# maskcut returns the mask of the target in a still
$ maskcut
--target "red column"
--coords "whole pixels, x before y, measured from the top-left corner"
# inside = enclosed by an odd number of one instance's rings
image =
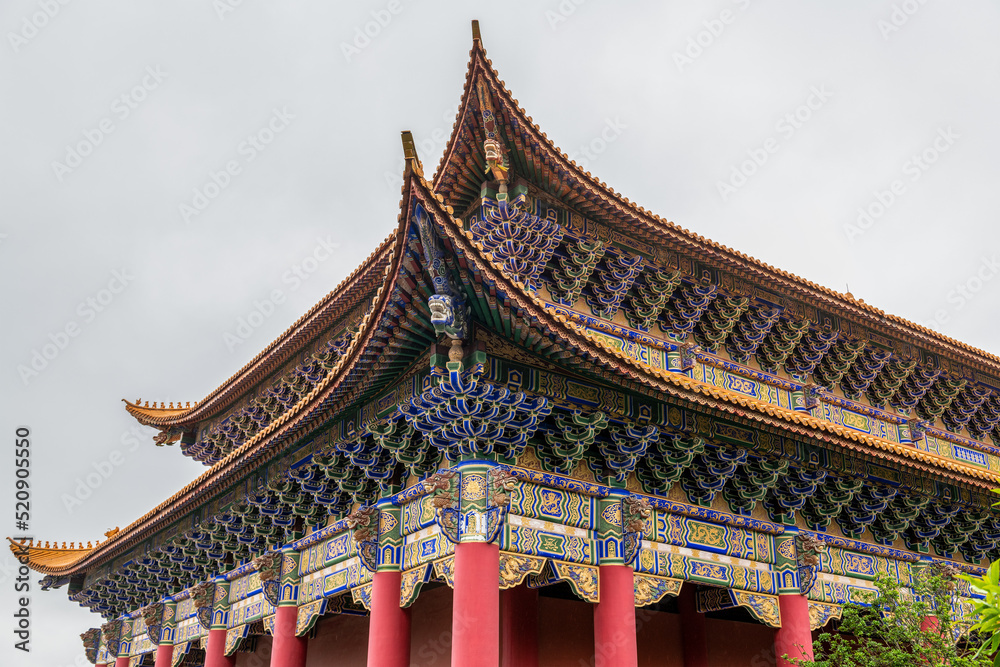
[[[778,667],[794,667],[793,663],[786,660],[782,657],[786,654],[793,658],[804,660],[812,660],[814,656],[811,636],[808,600],[803,594],[791,594],[787,595],[778,595],[782,627],[776,631],[774,643]]]
[[[96,662],[95,667],[108,667],[107,664],[108,663],[97,663]]]
[[[931,615],[923,617],[920,628],[921,632],[929,632],[940,633],[940,623],[938,617]]]
[[[235,667],[236,663],[236,658],[235,654],[231,656],[224,656],[227,629],[210,629],[208,635],[206,650],[205,667]]]
[[[682,634],[682,645],[685,667],[708,667],[707,639],[704,613],[698,613],[696,599],[696,586],[690,582],[685,582],[678,597],[678,608],[680,615]]]
[[[278,606],[276,613],[270,667],[305,667],[308,637],[296,637],[298,606],[291,606]]]
[[[637,667],[637,651],[634,594],[634,574],[631,566],[621,565],[601,565],[599,569],[600,599],[594,609],[595,653],[595,664],[601,667]]]
[[[523,584],[501,592],[501,617],[502,667],[538,667],[538,591]]]
[[[371,601],[368,653],[367,663],[369,667],[408,667],[410,663],[410,637],[411,619],[410,608],[400,608],[400,594],[402,573],[398,571],[379,571],[374,574]]]
[[[173,656],[173,643],[169,644],[161,644],[157,646],[155,658],[155,667],[171,667],[171,664]]]
[[[454,579],[452,665],[464,667],[496,667],[499,662],[499,545],[481,542],[468,542],[456,544]]]
[[[116,658],[115,667],[129,667],[130,658],[127,656],[120,656]]]

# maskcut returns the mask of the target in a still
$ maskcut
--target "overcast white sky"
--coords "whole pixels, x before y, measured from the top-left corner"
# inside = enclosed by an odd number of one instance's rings
[[[556,144],[619,192],[669,220],[791,272],[919,322],[987,350],[1000,351],[995,315],[1000,302],[998,204],[1000,12],[995,2],[725,0],[703,3],[452,2],[267,3],[251,0],[148,2],[9,0],[0,5],[0,285],[2,434],[10,444],[18,424],[33,430],[31,534],[43,539],[92,540],[137,518],[204,470],[172,448],[155,448],[145,432],[136,440],[120,399],[198,401],[242,366],[360,263],[396,224],[401,178],[400,130],[412,129],[428,172],[436,166],[453,123],[471,45],[469,19],[480,18],[486,51],[520,103]],[[78,634],[101,620],[67,601],[65,590],[33,594],[32,656],[12,650],[13,560],[5,549],[0,558],[0,663],[67,666],[83,658]],[[0,534],[14,534],[13,454],[9,445],[0,460]],[[281,298],[268,317],[236,345],[237,321],[274,295]],[[196,197],[231,160],[234,173],[203,202]],[[310,274],[295,275],[303,259],[332,244]],[[44,368],[31,375],[32,356],[54,341]],[[367,43],[356,35],[379,16],[383,23]],[[873,217],[858,224],[859,208],[870,209]]]

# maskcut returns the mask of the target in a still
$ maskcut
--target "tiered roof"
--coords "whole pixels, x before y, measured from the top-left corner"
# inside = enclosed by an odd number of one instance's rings
[[[839,448],[863,453],[933,478],[980,490],[995,487],[999,475],[992,469],[874,435],[641,361],[608,343],[599,328],[613,326],[649,341],[643,331],[610,316],[597,323],[552,300],[551,266],[536,267],[530,279],[511,271],[470,227],[483,198],[487,171],[509,171],[512,187],[521,187],[541,204],[570,212],[563,226],[583,238],[597,234],[613,251],[611,258],[641,257],[649,271],[674,272],[690,286],[715,284],[746,309],[772,307],[828,327],[816,329],[824,336],[833,331],[877,349],[875,378],[898,359],[917,359],[908,372],[932,367],[935,373],[914,404],[934,395],[934,382],[966,381],[947,398],[939,417],[956,405],[963,408],[959,428],[940,436],[978,451],[998,451],[984,440],[1000,420],[1000,401],[991,388],[1000,386],[999,358],[772,267],[661,219],[626,199],[567,158],[519,106],[487,59],[477,24],[459,113],[449,142],[432,182],[426,181],[410,135],[404,132],[405,172],[397,228],[355,272],[240,371],[193,407],[153,406],[126,401],[126,409],[141,423],[160,428],[159,444],[179,442],[185,453],[213,465],[203,475],[101,545],[65,550],[30,544],[12,544],[12,550],[28,554],[32,567],[60,580],[107,564],[228,490],[233,484],[288,449],[349,408],[363,404],[392,381],[415,373],[437,341],[426,299],[435,292],[414,218],[418,207],[428,215],[447,253],[447,270],[461,275],[477,321],[490,322],[529,353],[589,378],[743,420]],[[668,337],[662,344],[708,358],[714,355]],[[704,330],[707,305],[690,317],[688,333]],[[503,166],[484,147],[489,139],[497,140],[507,161]],[[963,423],[983,426],[974,438],[960,435]],[[795,386],[807,383],[786,373],[779,380]],[[831,342],[817,354],[841,354]],[[637,296],[623,291],[618,300],[625,304]],[[866,359],[859,351],[849,361]]]

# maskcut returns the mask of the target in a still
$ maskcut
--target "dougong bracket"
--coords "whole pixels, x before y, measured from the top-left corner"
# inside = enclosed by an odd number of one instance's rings
[[[468,335],[468,323],[467,308],[463,295],[452,283],[445,260],[444,251],[428,213],[421,204],[417,204],[414,209],[413,220],[417,228],[424,252],[425,266],[431,278],[434,293],[428,300],[428,306],[431,312],[431,322],[437,334],[445,333],[451,339],[466,339]]]
[[[353,531],[353,536],[358,548],[358,555],[365,568],[372,572],[377,571],[378,561],[378,542],[380,518],[380,513],[376,505],[368,505],[358,509],[348,517],[348,525]]]

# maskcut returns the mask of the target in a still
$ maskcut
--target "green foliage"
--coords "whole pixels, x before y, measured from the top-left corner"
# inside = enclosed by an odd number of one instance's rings
[[[986,573],[981,577],[976,578],[966,574],[960,577],[970,583],[976,591],[986,596],[984,600],[975,600],[974,613],[977,622],[972,629],[986,638],[983,651],[995,655],[993,663],[994,667],[1000,667],[1000,608],[1000,561],[991,564]]]
[[[967,633],[973,621],[954,617],[952,607],[956,585],[953,573],[927,569],[914,585],[913,590],[901,588],[895,580],[880,578],[875,582],[878,593],[864,600],[865,605],[853,604],[845,605],[838,632],[824,632],[814,643],[815,661],[791,660],[800,667],[989,667],[993,661],[980,653],[977,636]],[[925,619],[931,616],[937,617],[937,623],[926,623]]]

